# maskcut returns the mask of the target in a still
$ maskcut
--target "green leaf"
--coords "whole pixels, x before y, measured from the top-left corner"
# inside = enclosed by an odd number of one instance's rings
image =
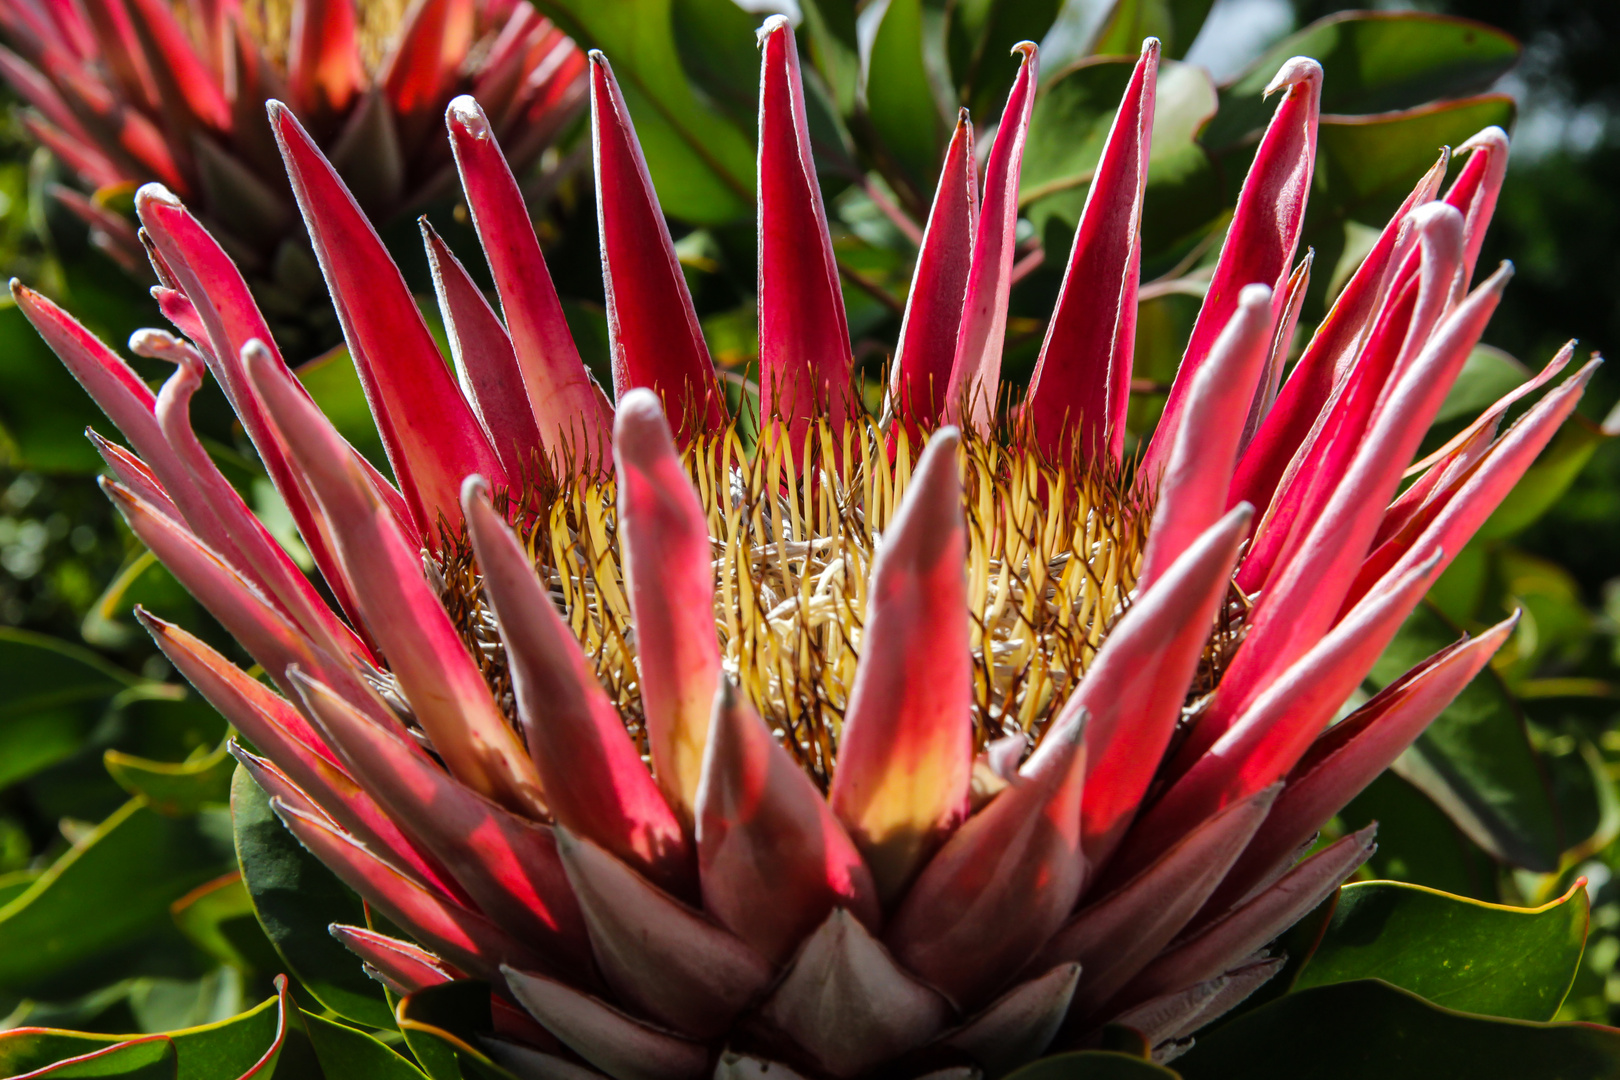
[[[837,110],[844,115],[853,115],[859,78],[858,33],[854,0],[802,0],[799,6],[804,18],[798,30],[800,49],[828,88]],[[938,61],[943,68],[944,61],[942,54]],[[934,12],[925,9],[925,17]]]
[[[1486,95],[1445,104],[1428,106],[1402,112],[1365,117],[1324,118],[1319,129],[1316,173],[1306,231],[1322,228],[1323,222],[1352,220],[1381,228],[1409,193],[1421,174],[1434,164],[1441,146],[1457,146],[1488,125],[1510,127],[1516,111],[1512,99],[1502,95]]]
[[[582,46],[600,48],[609,57],[622,90],[663,209],[669,215],[694,224],[722,224],[752,213],[755,164],[752,136],[698,98],[681,64],[672,27],[672,0],[540,0],[536,5],[563,25]]]
[[[1584,884],[1543,907],[1525,909],[1489,904],[1406,883],[1377,881],[1345,885],[1322,941],[1295,981],[1296,989],[1375,978],[1415,993],[1436,1004],[1461,1011],[1513,1019],[1547,1021],[1553,1018],[1573,982],[1584,947],[1590,906]]]
[[[1557,868],[1562,847],[1558,814],[1540,771],[1517,705],[1495,672],[1488,668],[1478,676],[1395,763],[1395,771],[1435,801],[1470,839],[1498,858],[1545,874]],[[1381,687],[1459,637],[1458,632],[1427,602],[1414,612],[1372,670],[1369,681]]]
[[[238,870],[200,886],[174,903],[170,908],[176,925],[187,938],[221,963],[248,973],[271,975],[281,970],[279,958],[258,923],[252,900]]]
[[[413,1054],[434,1080],[515,1080],[510,1073],[493,1062],[475,1046],[479,1036],[493,1030],[489,986],[477,981],[454,981],[425,988],[401,999],[396,1010],[398,1026]]]
[[[167,1037],[175,1045],[179,1060],[178,1080],[217,1080],[240,1077],[244,1080],[253,1077],[268,1080],[282,1046],[289,1004],[285,977],[277,978],[277,994],[252,1009],[220,1022],[168,1033]]]
[[[161,813],[176,815],[195,813],[205,805],[228,803],[235,764],[223,742],[213,751],[193,756],[184,762],[172,763],[155,761],[114,750],[105,752],[104,760],[109,773],[127,791],[146,800],[147,804]]]
[[[1321,61],[1325,72],[1321,108],[1324,114],[1366,114],[1395,112],[1483,91],[1516,63],[1520,51],[1517,42],[1505,33],[1473,21],[1429,14],[1355,12],[1329,16],[1282,40],[1252,64],[1247,71],[1223,91],[1221,111],[1207,135],[1211,146],[1222,147],[1242,141],[1267,123],[1272,107],[1260,99],[1264,89],[1287,58],[1301,54]]]
[[[947,46],[950,70],[960,103],[966,105],[981,123],[999,115],[1021,60],[1011,52],[1015,45],[1026,40],[1040,42],[1050,29],[1062,5],[1061,0],[960,0],[948,7]]]
[[[1339,818],[1345,832],[1378,823],[1378,848],[1368,863],[1368,872],[1376,877],[1397,879],[1475,898],[1492,899],[1498,898],[1498,864],[1467,838],[1429,797],[1393,771],[1384,772],[1339,813]]]
[[[0,1068],[14,1076],[23,1074],[60,1080],[95,1077],[110,1080],[176,1080],[178,1061],[174,1045],[161,1034],[135,1038],[83,1036],[65,1032],[48,1032],[36,1034],[34,1030],[24,1030],[0,1036]]]
[[[1559,564],[1500,545],[1480,545],[1491,553],[1492,579],[1501,586],[1502,609],[1520,608],[1522,617],[1509,646],[1494,667],[1512,689],[1520,690],[1528,679],[1543,670],[1568,670],[1587,650],[1594,627],[1594,617],[1582,601],[1580,582]]]
[[[208,815],[170,819],[133,799],[92,831],[21,893],[0,909],[0,990],[18,994],[43,993],[83,974],[97,975],[111,953],[136,945],[162,930],[174,934],[169,905],[198,885],[229,869],[228,854],[209,832],[214,823]]]
[[[331,1078],[355,1078],[359,1080],[425,1080],[425,1074],[392,1049],[363,1031],[329,1020],[306,1010],[300,1013],[304,1028],[324,1072]]]
[[[119,696],[142,685],[138,679],[110,665],[90,651],[53,638],[23,630],[0,628],[0,790],[74,754]]]
[[[0,1072],[57,1077],[118,1077],[130,1080],[247,1080],[251,1077],[268,1080],[282,1044],[286,1003],[285,980],[278,980],[278,994],[246,1012],[214,1024],[149,1036],[101,1035],[29,1027],[0,1035]]]
[[[1184,56],[1199,32],[1213,5],[1213,0],[1117,0],[1090,49],[1093,54],[1138,54],[1145,37],[1156,36],[1161,40],[1163,56],[1177,60]]]
[[[878,18],[877,26],[861,56],[865,114],[880,144],[879,153],[892,159],[917,191],[930,192],[937,178],[945,140],[945,126],[933,94],[924,58],[922,0],[881,0],[862,15],[863,19]]]
[[[268,798],[245,771],[238,768],[232,781],[231,802],[237,853],[244,882],[263,930],[291,971],[318,1001],[341,1017],[372,1027],[392,1028],[392,1015],[380,986],[365,975],[360,960],[329,935],[327,927],[334,922],[366,926],[363,903],[295,840],[270,809]]]
[[[1178,1074],[1170,1069],[1125,1053],[1106,1051],[1081,1051],[1056,1055],[1023,1067],[1008,1076],[1006,1080],[1175,1080]]]
[[[1443,1077],[1500,1077],[1515,1080],[1580,1080],[1620,1076],[1620,1030],[1585,1024],[1546,1024],[1482,1017],[1445,1009],[1375,979],[1319,987],[1291,994],[1200,1036],[1192,1050],[1175,1062],[1185,1080],[1299,1080],[1302,1076],[1317,1080],[1432,1080]]]
[[[752,130],[757,121],[759,56],[755,36],[757,17],[745,11],[732,0],[672,0],[672,20],[676,43],[683,68],[710,99],[743,131]]]

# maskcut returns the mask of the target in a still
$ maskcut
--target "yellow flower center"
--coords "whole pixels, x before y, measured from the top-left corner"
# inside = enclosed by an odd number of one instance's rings
[[[835,761],[839,732],[861,650],[872,561],[906,490],[920,448],[898,435],[891,459],[887,434],[870,419],[848,423],[840,436],[825,420],[814,425],[797,461],[784,438],[763,438],[751,449],[736,426],[687,448],[683,460],[706,510],[713,547],[716,588],[714,621],[725,668],[811,776],[825,787]],[[1117,469],[1055,466],[1018,442],[999,443],[968,435],[962,445],[975,696],[973,715],[977,745],[1020,731],[1038,740],[1095,655],[1135,586],[1152,510]],[[634,628],[615,529],[615,487],[612,478],[545,476],[505,504],[536,565],[633,736],[644,743]],[[493,617],[483,602],[476,562],[465,540],[451,535],[435,565],[445,605],[481,663],[498,700],[511,711],[510,679]],[[1194,697],[1213,687],[1215,663],[1231,635],[1217,632]]]

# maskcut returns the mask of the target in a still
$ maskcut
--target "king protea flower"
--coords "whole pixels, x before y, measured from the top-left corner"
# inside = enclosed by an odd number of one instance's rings
[[[298,219],[263,112],[267,99],[285,99],[340,171],[366,211],[380,221],[449,193],[453,172],[438,120],[452,96],[473,92],[483,101],[519,172],[533,162],[583,103],[585,58],[570,39],[521,0],[398,0],[197,0],[178,13],[167,0],[0,0],[0,28],[21,55],[0,47],[0,73],[31,107],[22,122],[89,191],[108,194],[154,180],[187,199],[251,276],[273,277]],[[101,200],[58,187],[60,200],[90,224],[95,241],[128,266],[145,262],[134,228]]]
[[[778,17],[764,26],[759,144],[760,438],[747,449],[726,405],[618,87],[604,57],[591,55],[591,112],[616,404],[586,374],[487,115],[466,96],[448,107],[450,138],[504,320],[435,235],[426,237],[459,385],[359,206],[292,111],[273,104],[271,120],[398,482],[369,468],[299,388],[227,255],[169,190],[148,185],[137,202],[164,283],[157,296],[181,336],[145,330],[131,347],[178,364],[155,397],[122,360],[37,294],[16,286],[18,302],[135,448],[104,442],[106,487],[134,530],[263,667],[279,695],[179,627],[142,615],[169,658],[252,744],[235,751],[296,837],[413,940],[340,925],[335,934],[398,992],[469,976],[494,987],[492,1054],[526,1075],[633,1078],[994,1076],[1054,1045],[1079,1045],[1110,1020],[1136,1026],[1166,1055],[1280,968],[1267,943],[1333,891],[1373,850],[1370,827],[1310,851],[1313,836],[1402,750],[1493,655],[1513,621],[1458,642],[1333,722],[1403,619],[1577,403],[1589,365],[1496,436],[1508,398],[1423,462],[1410,460],[1508,280],[1506,268],[1467,289],[1506,161],[1503,133],[1483,131],[1443,200],[1441,159],[1390,223],[1278,389],[1305,281],[1291,266],[1311,179],[1321,68],[1291,59],[1162,421],[1134,466],[1122,453],[1158,43],[1148,40],[1100,162],[1035,378],[1012,417],[996,417],[1020,152],[1037,78],[1030,45],[979,182],[965,118],[951,144],[922,246],[883,421],[861,414],[830,235],[814,175],[792,29]],[[231,398],[341,610],[329,608],[217,471],[188,426],[187,405],[207,370]]]

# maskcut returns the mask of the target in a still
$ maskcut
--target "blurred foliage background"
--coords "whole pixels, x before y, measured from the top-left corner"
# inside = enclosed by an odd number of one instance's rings
[[[128,613],[137,601],[231,652],[235,647],[131,538],[94,484],[99,460],[82,431],[114,432],[12,307],[0,307],[0,1025],[59,1024],[98,1030],[160,1030],[227,1016],[264,995],[279,963],[257,924],[232,851],[223,722],[179,685]],[[1381,849],[1369,872],[1493,901],[1544,904],[1584,875],[1593,901],[1593,936],[1561,1019],[1620,1020],[1620,545],[1620,368],[1601,371],[1573,421],[1408,625],[1366,690],[1448,641],[1521,607],[1525,618],[1502,656],[1404,759],[1342,815],[1345,830],[1379,819]],[[1405,25],[1422,45],[1410,87],[1355,79],[1357,37],[1309,37],[1327,49],[1327,108],[1389,125],[1343,124],[1332,138],[1374,129],[1399,162],[1388,177],[1368,178],[1349,142],[1321,166],[1334,209],[1308,235],[1318,259],[1309,325],[1359,236],[1390,212],[1438,150],[1490,122],[1514,125],[1513,157],[1481,266],[1511,257],[1520,272],[1429,441],[1436,446],[1575,336],[1583,354],[1620,345],[1620,8],[1613,0],[1435,0],[1416,8],[1498,26],[1523,47],[1488,29]],[[1068,71],[1065,60],[1135,48],[1144,25],[1167,36],[1167,52],[1209,72],[1167,72],[1160,104],[1167,151],[1149,193],[1147,273],[1164,286],[1144,299],[1133,424],[1149,424],[1198,301],[1197,285],[1261,122],[1257,89],[1298,43],[1289,36],[1350,6],[1321,0],[1119,1],[1024,0],[1001,7],[1033,18],[1045,39],[1043,107],[1072,126],[1036,128],[1025,170],[1023,254],[1034,257],[1014,299],[1007,354],[1012,381],[1028,376],[1084,191],[1086,136],[1118,99],[1108,64]],[[805,45],[822,84],[811,109],[859,360],[875,376],[895,331],[912,249],[879,198],[913,211],[930,185],[928,125],[907,127],[905,101],[849,106],[837,37],[806,0]],[[91,246],[81,224],[47,196],[60,168],[23,136],[9,96],[0,112],[0,268],[55,297],[113,344],[158,318],[142,287]],[[746,201],[699,171],[674,186],[653,162],[710,344],[719,363],[742,373],[754,355],[753,230]],[[750,168],[755,54],[747,30],[759,18],[721,0],[678,0],[676,47],[715,120],[715,160]],[[606,343],[590,177],[562,172],[538,215],[548,258],[586,360],[605,366]],[[291,529],[219,398],[200,396],[192,412],[209,448],[280,537]],[[381,459],[345,355],[307,358],[301,377],[353,440]],[[981,117],[995,115],[1010,74],[990,64],[961,90]],[[385,233],[415,285],[429,287],[412,222]],[[474,254],[462,212],[447,204],[429,215],[462,256]],[[1489,92],[1438,111],[1450,128],[1383,112]],[[1209,19],[1179,42],[1153,21],[1169,9]],[[590,3],[558,0],[541,8],[590,23]],[[545,166],[579,158],[566,140]],[[106,897],[119,897],[119,918],[105,918]]]

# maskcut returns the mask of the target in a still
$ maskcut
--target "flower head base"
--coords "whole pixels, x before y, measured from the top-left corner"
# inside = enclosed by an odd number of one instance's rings
[[[458,93],[478,93],[520,172],[533,162],[583,104],[585,57],[564,34],[525,3],[502,0],[270,0],[194,5],[179,13],[162,0],[88,0],[82,5],[3,0],[0,27],[19,54],[0,48],[0,72],[30,107],[23,123],[95,197],[59,187],[59,199],[87,221],[97,242],[132,270],[146,261],[134,228],[105,201],[154,179],[189,200],[249,274],[290,286],[299,276],[277,262],[295,259],[296,212],[264,114],[265,101],[282,97],[294,109],[349,183],[365,210],[378,222],[446,195],[453,189],[450,155],[438,125],[446,103]]]
[[[609,64],[592,55],[592,116],[616,400],[611,405],[580,364],[511,175],[477,104],[460,98],[447,110],[453,150],[498,291],[499,316],[437,236],[426,236],[460,385],[448,373],[399,274],[335,172],[286,109],[271,118],[399,486],[348,448],[277,355],[235,268],[172,194],[147,188],[137,203],[165,283],[157,297],[185,340],[151,330],[133,344],[180,365],[158,396],[60,310],[18,285],[18,302],[136,448],[103,444],[112,495],[133,528],[265,668],[278,695],[177,627],[143,615],[166,654],[259,750],[237,754],[295,836],[415,941],[339,926],[333,932],[398,991],[470,975],[495,989],[493,1055],[529,1073],[639,1078],[996,1076],[1052,1046],[1082,1043],[1110,1020],[1137,1026],[1165,1056],[1279,969],[1266,944],[1328,894],[1371,853],[1370,828],[1299,858],[1312,835],[1420,733],[1504,641],[1513,620],[1443,650],[1337,724],[1335,715],[1435,577],[1568,416],[1593,368],[1558,385],[1498,437],[1507,398],[1429,460],[1408,464],[1507,280],[1505,269],[1467,289],[1504,165],[1505,136],[1483,132],[1442,200],[1443,157],[1391,222],[1285,380],[1280,378],[1306,274],[1292,267],[1312,165],[1320,69],[1291,60],[1162,424],[1135,466],[1122,460],[1140,210],[1158,47],[1148,41],[1097,172],[1034,382],[1006,424],[995,415],[1022,138],[1036,81],[1030,46],[979,185],[966,122],[952,143],[919,258],[884,421],[860,416],[837,276],[813,171],[791,29],[774,19],[762,31],[759,278],[762,430],[751,452],[734,428]],[[328,608],[219,475],[189,430],[185,407],[207,367],[230,396],[343,613]]]

